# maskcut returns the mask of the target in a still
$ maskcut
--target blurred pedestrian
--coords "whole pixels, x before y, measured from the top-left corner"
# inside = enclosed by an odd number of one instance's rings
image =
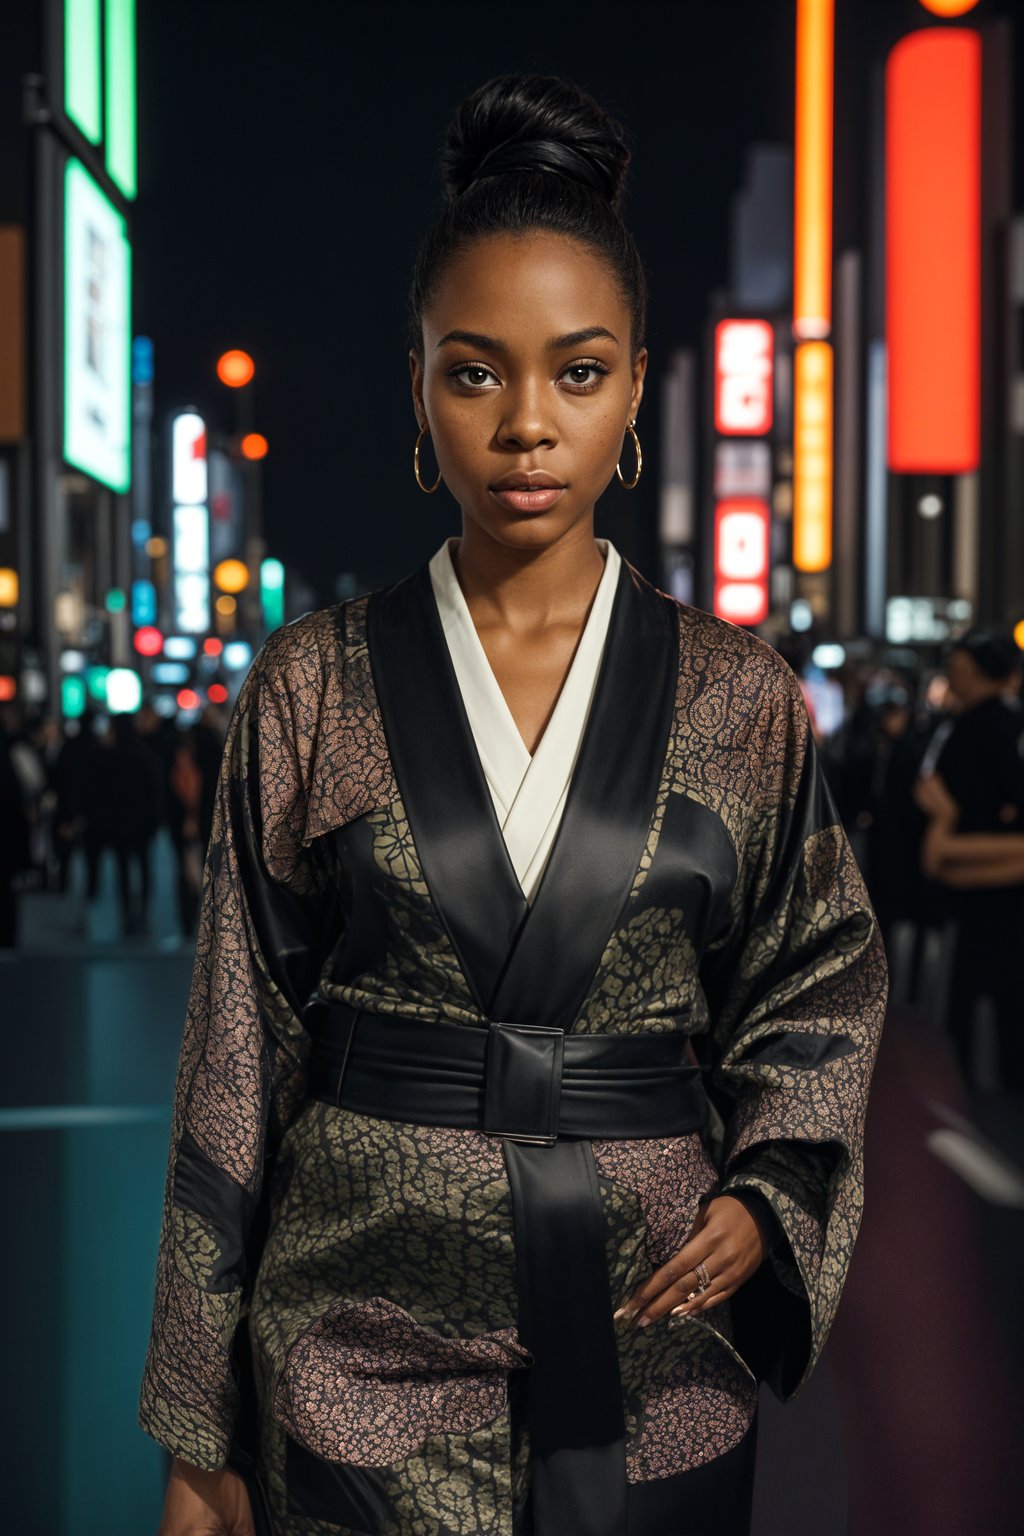
[[[85,858],[87,892],[90,900],[98,885],[99,861],[102,845],[98,826],[105,815],[100,806],[103,795],[105,748],[97,729],[97,715],[88,709],[78,721],[70,721],[65,725],[64,740],[53,765],[51,783],[55,795],[54,818],[54,848],[58,869],[58,889],[63,894],[68,892],[71,857],[80,848]]]
[[[110,787],[116,798],[118,813],[111,825],[111,843],[116,857],[122,934],[126,937],[143,936],[147,930],[151,889],[151,846],[162,820],[163,794],[159,761],[149,747],[139,738],[132,715],[118,714],[113,717],[110,771]]]
[[[1010,636],[994,629],[976,629],[959,638],[951,648],[947,664],[954,721],[934,760],[934,779],[926,772],[914,792],[917,803],[931,818],[923,867],[948,887],[956,935],[949,990],[948,1025],[966,1081],[973,1086],[974,1032],[978,1002],[986,996],[993,1007],[999,1043],[1001,1086],[1010,1091],[1024,1091],[1024,1004],[1022,1000],[1022,941],[1024,937],[1024,867],[1015,854],[1018,837],[1024,833],[1024,711],[1019,700],[1021,654]]]

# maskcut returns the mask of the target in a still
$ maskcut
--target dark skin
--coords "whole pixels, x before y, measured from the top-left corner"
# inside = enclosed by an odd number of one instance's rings
[[[627,479],[633,471],[626,425],[638,415],[647,363],[647,350],[631,348],[629,308],[602,256],[552,233],[482,239],[450,262],[423,322],[423,352],[410,351],[413,402],[418,426],[428,429],[442,477],[462,511],[462,536],[453,552],[456,573],[488,659],[529,752],[535,751],[569,669],[603,570],[603,559],[594,539],[594,507],[622,456]],[[756,1221],[742,1201],[723,1194],[701,1208],[687,1243],[622,1303],[615,1318],[643,1326],[666,1315],[704,1311],[725,1302],[763,1261],[767,1245]],[[568,488],[559,500],[545,512],[511,512],[488,488],[508,470],[545,469]],[[693,1267],[703,1260],[712,1279],[709,1289],[688,1300],[698,1281]],[[606,333],[553,347],[551,341],[598,328]],[[475,340],[447,339],[453,331],[471,334]]]
[[[462,511],[462,535],[452,552],[456,573],[489,662],[527,749],[534,754],[564,683],[604,569],[603,556],[594,536],[594,507],[621,458],[626,479],[633,475],[634,461],[626,426],[638,416],[647,364],[647,350],[632,348],[630,311],[604,259],[557,235],[537,233],[481,239],[449,263],[423,321],[423,354],[409,352],[413,403],[418,427],[427,426],[442,478]],[[619,1322],[645,1325],[673,1312],[697,1312],[722,1304],[759,1265],[767,1250],[760,1228],[742,1201],[723,1194],[702,1206],[686,1244],[627,1299],[615,1314]],[[251,1516],[243,1483],[232,1471],[203,1472],[175,1459],[159,1536],[252,1536]],[[512,512],[489,488],[509,470],[544,469],[567,488],[547,511]],[[703,1260],[712,1278],[709,1290],[687,1302],[697,1282],[693,1266]],[[424,442],[422,477],[431,484],[434,476]],[[473,334],[474,340],[445,339],[452,330]]]

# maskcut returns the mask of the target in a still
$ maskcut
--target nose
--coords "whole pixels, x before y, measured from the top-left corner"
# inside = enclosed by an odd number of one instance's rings
[[[543,384],[527,382],[514,389],[506,392],[504,400],[505,409],[498,430],[498,439],[502,446],[519,450],[530,450],[539,446],[554,446],[558,439],[547,390]]]

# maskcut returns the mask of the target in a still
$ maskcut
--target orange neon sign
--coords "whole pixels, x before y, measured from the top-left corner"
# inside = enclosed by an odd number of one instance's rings
[[[977,468],[980,448],[981,160],[981,39],[972,29],[934,27],[914,32],[892,48],[886,68],[886,321],[889,391],[888,467],[897,472],[964,473]]]
[[[798,340],[824,338],[831,330],[833,147],[834,0],[797,0],[795,164],[794,197],[794,283],[793,334]]]
[[[818,572],[827,569],[831,563],[833,450],[833,351],[827,341],[801,343],[795,350],[794,388],[793,562],[796,569],[805,572]]]

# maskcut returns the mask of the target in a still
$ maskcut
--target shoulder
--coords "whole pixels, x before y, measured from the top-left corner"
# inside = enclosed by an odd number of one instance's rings
[[[679,655],[681,690],[702,695],[712,693],[726,703],[734,723],[763,719],[771,715],[807,714],[801,683],[790,665],[771,643],[754,632],[700,608],[670,597],[679,616]]]
[[[272,632],[267,638],[254,659],[246,683],[248,694],[264,698],[288,697],[323,700],[326,695],[345,691],[344,680],[349,659],[365,645],[365,611],[368,595],[358,597],[307,612]]]
[[[371,593],[307,613],[274,631],[265,641],[246,679],[247,700],[238,699],[259,740],[261,756],[280,797],[280,781],[305,809],[300,840],[305,846],[318,836],[394,799],[397,794],[376,701],[366,643],[366,609]]]

